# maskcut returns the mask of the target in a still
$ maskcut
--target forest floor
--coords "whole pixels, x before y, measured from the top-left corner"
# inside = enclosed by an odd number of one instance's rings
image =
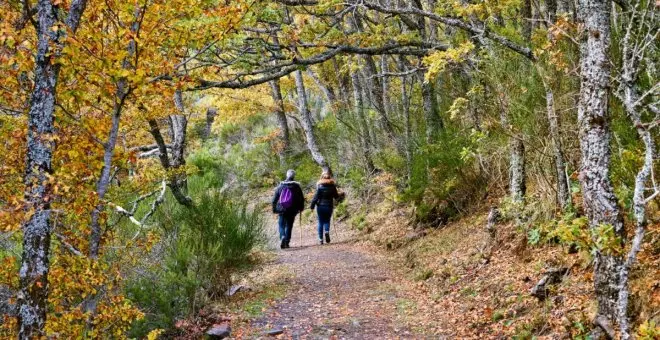
[[[232,338],[241,339],[269,338],[292,339],[493,339],[517,338],[560,339],[585,338],[595,311],[589,260],[583,252],[575,254],[558,245],[529,246],[526,237],[510,223],[499,225],[495,247],[488,261],[483,259],[490,240],[484,228],[487,211],[474,214],[440,228],[417,230],[410,223],[410,210],[382,202],[360,219],[367,222],[359,228],[352,222],[333,224],[332,244],[319,245],[316,236],[315,217],[307,212],[302,223],[297,219],[290,249],[278,250],[276,220],[272,216],[268,227],[271,243],[269,249],[259,253],[260,268],[241,276],[240,284],[250,288],[239,292],[216,311],[231,318]],[[633,281],[635,314],[642,320],[656,317],[660,301],[659,273],[655,269],[660,262],[656,240],[642,252]],[[539,301],[530,295],[530,290],[549,268],[562,267],[571,269],[559,285],[551,287],[549,299]],[[660,231],[657,225],[649,229],[654,236]]]
[[[248,279],[245,284],[253,289],[236,303],[241,306],[242,315],[232,322],[232,336],[238,338],[253,338],[270,337],[269,333],[281,333],[276,337],[287,339],[385,339],[438,337],[434,330],[415,323],[409,318],[414,302],[413,291],[404,288],[414,284],[396,271],[382,256],[356,241],[355,234],[349,231],[347,225],[339,224],[334,227],[331,244],[318,245],[315,229],[310,221],[303,226],[301,238],[300,225],[297,219],[290,249],[277,250],[270,261]],[[273,234],[272,247],[276,247],[277,235]]]

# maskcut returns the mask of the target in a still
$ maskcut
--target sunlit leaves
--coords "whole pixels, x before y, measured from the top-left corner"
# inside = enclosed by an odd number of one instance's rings
[[[445,51],[438,51],[424,58],[424,64],[428,65],[428,70],[425,76],[425,80],[428,81],[432,80],[449,65],[453,63],[458,63],[464,61],[475,48],[474,44],[468,41],[454,48],[450,48]]]

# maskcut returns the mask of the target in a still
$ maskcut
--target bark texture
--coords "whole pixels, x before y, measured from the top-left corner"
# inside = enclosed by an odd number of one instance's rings
[[[154,119],[148,120],[150,131],[156,142],[159,151],[158,155],[161,164],[164,169],[169,170],[173,168],[172,163],[168,154],[168,145],[166,144],[159,127],[158,122]],[[192,206],[193,203],[191,198],[187,194],[181,182],[179,175],[175,173],[168,178],[168,184],[175,199],[181,204],[187,206]],[[173,151],[173,146],[171,148]]]
[[[652,179],[657,151],[653,131],[657,124],[645,124],[642,118],[642,114],[644,110],[640,94],[637,87],[642,61],[648,51],[646,46],[650,46],[655,39],[654,34],[640,23],[654,15],[650,6],[645,8],[641,7],[641,0],[634,3],[635,9],[630,16],[625,35],[621,44],[623,51],[621,71],[621,84],[618,94],[629,118],[644,146],[644,161],[636,176],[633,197],[633,213],[635,225],[635,233],[628,253],[620,271],[620,283],[618,301],[618,313],[621,339],[627,340],[632,338],[628,313],[629,297],[629,274],[636,260],[637,254],[641,249],[648,222],[646,211],[646,204],[660,193],[660,189]],[[651,194],[646,198],[647,186],[651,182]],[[656,114],[656,120],[660,115]]]
[[[313,124],[307,98],[302,72],[299,70],[294,72],[294,76],[297,90],[297,94],[299,110],[301,114],[301,120],[305,134],[308,148],[314,161],[326,172],[332,172],[328,162],[319,149],[313,129]]]
[[[566,169],[566,164],[562,146],[560,133],[559,130],[559,120],[555,108],[554,93],[547,83],[543,82],[546,90],[546,110],[555,163],[556,182],[556,191],[557,203],[562,211],[566,211],[571,204],[571,197],[569,184],[569,180]]]
[[[275,80],[270,82],[271,92],[273,100],[275,104],[275,113],[280,130],[280,140],[282,144],[280,152],[279,151],[281,161],[290,149],[290,134],[286,115],[284,107],[284,103],[279,82],[279,80]]]
[[[523,205],[525,201],[526,187],[525,155],[525,149],[523,141],[519,136],[511,137],[510,146],[510,194],[513,202],[519,205]]]
[[[368,173],[373,173],[375,168],[371,155],[372,144],[370,135],[369,126],[364,110],[363,90],[358,74],[354,72],[351,74],[351,78],[353,87],[355,112],[356,111],[358,121],[360,125],[361,145],[362,153]]]
[[[412,164],[413,156],[412,133],[412,126],[410,112],[410,99],[407,84],[407,77],[403,77],[401,80],[401,103],[405,126],[405,149],[406,165],[407,181],[409,185],[412,178]],[[403,55],[399,56],[398,65],[400,72],[404,72],[406,69]]]
[[[44,336],[43,331],[46,320],[48,288],[49,252],[51,233],[50,214],[51,188],[49,176],[53,172],[52,157],[55,147],[55,136],[54,117],[59,66],[53,61],[59,55],[67,36],[65,28],[53,29],[58,22],[59,6],[48,0],[39,0],[36,5],[36,17],[37,41],[34,70],[34,87],[30,100],[30,106],[28,114],[28,124],[25,183],[25,193],[26,209],[30,212],[30,216],[22,226],[23,236],[23,246],[19,276],[20,291],[17,296],[18,330],[20,339],[29,339]],[[65,22],[71,32],[76,32],[87,1],[74,0],[71,4]]]
[[[599,0],[579,0],[578,17],[582,28],[580,46],[580,72],[581,82],[578,106],[579,137],[581,152],[581,167],[579,177],[582,188],[585,212],[588,218],[590,227],[594,229],[611,226],[617,236],[624,237],[623,221],[609,176],[609,169],[611,157],[609,144],[611,136],[610,127],[610,115],[608,109],[608,95],[610,84],[610,73],[608,56],[610,47],[610,15],[611,5],[609,1]],[[622,263],[622,257],[597,249],[594,260],[594,282],[599,315],[611,321],[617,318],[617,303],[619,287],[619,273]]]

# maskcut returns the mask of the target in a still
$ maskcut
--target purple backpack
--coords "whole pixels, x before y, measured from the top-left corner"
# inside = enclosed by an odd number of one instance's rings
[[[289,187],[285,186],[284,186],[280,194],[279,199],[279,205],[283,208],[281,209],[287,210],[293,206],[293,196],[294,196],[292,191]]]

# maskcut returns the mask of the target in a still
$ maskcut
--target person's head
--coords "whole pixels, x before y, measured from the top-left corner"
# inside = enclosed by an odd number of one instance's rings
[[[332,175],[328,172],[323,172],[321,175],[320,179],[323,180],[327,180],[332,179]]]
[[[288,169],[286,173],[286,179],[287,181],[291,181],[295,179],[295,174],[296,174],[295,170],[291,169]]]

